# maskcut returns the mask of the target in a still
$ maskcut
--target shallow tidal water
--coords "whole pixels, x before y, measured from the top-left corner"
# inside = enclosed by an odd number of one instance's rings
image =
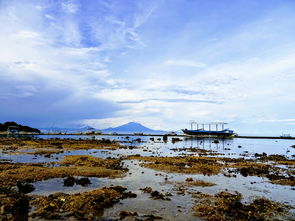
[[[85,187],[78,185],[67,187],[63,186],[63,178],[57,178],[33,183],[35,190],[30,195],[47,195],[59,192],[64,192],[70,194],[92,190],[105,186],[120,185],[137,194],[136,198],[122,200],[111,208],[106,209],[103,218],[118,218],[118,214],[123,210],[132,211],[136,212],[140,215],[148,215],[152,214],[163,217],[166,220],[199,220],[192,214],[192,208],[194,204],[194,200],[189,193],[199,191],[203,193],[215,194],[221,191],[240,192],[243,196],[243,202],[249,202],[258,196],[263,197],[295,207],[295,192],[294,187],[274,184],[270,183],[267,178],[252,176],[245,177],[239,174],[234,177],[225,176],[225,171],[217,175],[188,174],[168,173],[163,172],[141,167],[139,160],[124,160],[124,167],[129,169],[125,177],[111,179],[90,177],[91,184]],[[255,153],[262,154],[262,153],[283,155],[290,159],[295,159],[295,149],[290,146],[295,145],[295,140],[250,139],[235,138],[231,139],[220,139],[217,143],[216,139],[191,139],[183,137],[178,137],[182,140],[172,144],[172,137],[169,137],[167,142],[163,142],[162,137],[153,137],[154,141],[151,140],[149,136],[130,136],[129,138],[117,136],[97,136],[93,137],[83,136],[40,136],[40,138],[47,139],[56,137],[63,138],[69,138],[98,139],[105,138],[118,141],[127,146],[126,149],[110,150],[100,150],[94,149],[65,151],[59,154],[53,154],[49,157],[45,157],[40,155],[32,155],[25,153],[32,150],[24,150],[16,155],[9,152],[0,152],[0,160],[6,160],[23,163],[57,162],[67,155],[89,155],[102,158],[126,156],[138,154],[142,156],[165,156],[163,157],[175,156],[198,155],[198,153],[189,150],[188,148],[197,148],[211,151],[217,156],[249,159],[254,158]],[[201,180],[217,184],[209,187],[185,186],[184,194],[179,194],[179,187],[176,182],[183,182],[190,177],[196,180]],[[139,188],[149,187],[164,194],[169,193],[171,200],[155,200],[150,198],[150,194],[143,192]],[[140,138],[140,142],[135,140]]]
[[[30,155],[25,153],[33,150],[24,150],[21,152],[12,154],[8,151],[4,152],[0,152],[0,160],[8,160],[13,162],[26,163],[36,163],[60,161],[64,155],[89,155],[102,158],[125,156],[139,154],[142,156],[158,156],[169,157],[173,156],[198,155],[197,153],[187,150],[187,148],[195,148],[213,151],[220,154],[216,154],[213,156],[221,156],[233,158],[238,158],[243,157],[247,159],[253,158],[255,153],[262,154],[262,153],[283,155],[291,159],[295,157],[295,148],[290,146],[295,145],[295,140],[279,139],[247,139],[243,138],[221,139],[208,138],[198,139],[186,137],[179,137],[181,141],[173,143],[171,142],[173,137],[168,138],[167,142],[164,142],[161,136],[152,137],[148,136],[131,136],[127,139],[121,136],[99,136],[59,135],[41,135],[36,138],[48,139],[57,138],[64,139],[68,138],[73,139],[101,139],[103,138],[118,141],[130,148],[114,150],[100,150],[94,149],[65,151],[59,154],[51,154],[50,158],[39,155]],[[150,138],[154,138],[155,141],[151,141]],[[141,142],[136,141],[139,138]],[[218,141],[218,143],[214,143],[214,141]]]

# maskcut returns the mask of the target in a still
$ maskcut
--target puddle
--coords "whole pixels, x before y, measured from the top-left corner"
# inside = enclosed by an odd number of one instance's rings
[[[54,193],[61,192],[69,194],[74,194],[76,193],[90,191],[104,186],[108,183],[108,179],[106,178],[102,178],[88,177],[91,183],[91,184],[84,186],[80,186],[82,185],[75,184],[72,186],[64,186],[64,182],[65,178],[56,178],[43,181],[34,182],[33,184],[35,188],[35,190],[29,194],[32,195],[42,195],[47,196]],[[82,177],[76,176],[73,178],[84,178]]]

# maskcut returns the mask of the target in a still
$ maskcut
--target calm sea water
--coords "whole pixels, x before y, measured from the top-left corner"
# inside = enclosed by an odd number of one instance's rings
[[[117,157],[123,155],[130,155],[139,154],[143,156],[171,156],[194,155],[198,155],[196,152],[188,150],[188,148],[193,148],[208,150],[215,152],[219,156],[235,158],[244,157],[245,159],[254,157],[255,153],[262,154],[260,153],[273,154],[278,154],[283,155],[291,159],[295,157],[295,148],[291,147],[295,144],[295,140],[277,139],[247,139],[243,138],[221,139],[208,138],[198,139],[187,137],[168,137],[167,142],[163,142],[163,138],[159,136],[154,137],[146,136],[132,136],[128,137],[116,136],[91,136],[69,135],[41,135],[37,138],[46,139],[50,139],[57,138],[64,139],[68,138],[73,139],[108,139],[120,142],[128,147],[127,149],[121,149],[112,151],[92,149],[86,150],[81,150],[65,151],[61,154],[52,154],[51,158],[47,158],[39,155],[38,156],[26,154],[27,151],[33,151],[31,150],[24,150],[23,153],[11,154],[9,151],[5,152],[0,152],[0,160],[10,160],[13,162],[21,162],[25,163],[32,162],[47,162],[60,161],[63,156],[68,155],[91,155],[104,158],[109,157]],[[181,140],[172,144],[172,138],[178,138]],[[141,142],[137,142],[139,138]]]

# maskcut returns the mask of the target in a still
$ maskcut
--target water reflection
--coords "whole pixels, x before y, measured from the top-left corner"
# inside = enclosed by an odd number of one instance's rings
[[[230,145],[232,145],[234,141],[233,142],[233,138],[222,139],[214,138],[207,138],[189,137],[184,137],[183,141],[186,143],[186,146],[189,146],[190,143],[190,147],[196,147],[204,149],[209,149],[211,150],[212,148],[217,150],[221,148],[223,149]]]
[[[207,138],[179,137],[168,137],[165,143],[162,136],[134,136],[130,137],[114,136],[97,136],[93,137],[87,136],[71,135],[67,136],[63,135],[39,135],[39,138],[44,139],[53,139],[57,138],[64,139],[108,139],[120,142],[121,144],[127,146],[114,151],[93,149],[85,150],[76,150],[64,151],[63,153],[53,154],[48,157],[40,155],[26,154],[26,152],[19,152],[16,155],[14,151],[0,151],[0,160],[10,160],[13,162],[32,163],[49,162],[60,161],[65,155],[90,155],[102,158],[112,157],[116,157],[139,154],[143,156],[175,156],[192,155],[199,156],[195,151],[188,150],[191,148],[207,150],[215,152],[215,156],[224,156],[234,158],[244,157],[245,158],[253,158],[256,153],[260,154],[264,153],[268,154],[278,154],[283,155],[289,158],[294,158],[295,154],[295,148],[289,147],[294,144],[294,140],[281,140],[259,139],[247,139],[239,138],[225,139]],[[172,140],[177,138],[177,142],[176,142]]]

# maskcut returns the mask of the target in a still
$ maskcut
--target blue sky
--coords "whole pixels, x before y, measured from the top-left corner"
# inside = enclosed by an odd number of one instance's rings
[[[295,136],[295,100],[294,95],[295,71],[295,2],[291,0],[209,0],[116,0],[111,1],[97,0],[43,0],[0,0],[0,121],[13,121],[37,127],[48,127],[52,126],[75,127],[86,125],[102,128],[119,125],[131,121],[136,121],[154,129],[177,130],[188,126],[191,119],[201,122],[225,121],[240,134],[254,134],[277,135],[288,132]]]

